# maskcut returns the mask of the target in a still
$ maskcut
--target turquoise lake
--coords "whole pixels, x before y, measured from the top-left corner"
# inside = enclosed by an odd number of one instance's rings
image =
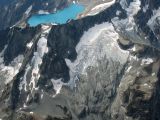
[[[65,8],[62,10],[55,12],[57,13],[47,14],[38,14],[34,15],[29,18],[28,23],[31,26],[37,26],[38,24],[47,23],[63,24],[65,24],[68,20],[75,19],[76,19],[77,15],[83,12],[85,8],[83,5],[77,4],[72,4],[70,5],[66,8]]]

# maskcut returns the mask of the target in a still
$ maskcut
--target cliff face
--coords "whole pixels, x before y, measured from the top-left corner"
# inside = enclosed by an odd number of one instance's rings
[[[0,106],[0,118],[7,120],[30,120],[34,119],[41,120],[41,119],[54,120],[160,120],[159,112],[160,86],[159,87],[160,71],[160,52],[159,20],[160,2],[157,0],[119,0],[103,11],[93,16],[87,16],[79,20],[71,21],[67,24],[54,26],[45,25],[41,25],[34,27],[19,28],[15,27],[0,31],[0,80],[1,84],[0,89]]]

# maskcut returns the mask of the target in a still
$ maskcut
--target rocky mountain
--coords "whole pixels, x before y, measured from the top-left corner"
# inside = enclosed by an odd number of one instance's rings
[[[160,120],[160,72],[160,0],[115,0],[103,10],[93,15],[86,15],[82,18],[77,20],[72,20],[66,24],[58,25],[47,25],[43,24],[35,27],[31,27],[27,26],[22,28],[18,26],[10,27],[13,23],[6,23],[6,25],[0,28],[7,28],[0,31],[0,107],[0,119],[5,120]],[[13,4],[2,0],[1,5]],[[23,16],[25,10],[21,10]],[[30,6],[29,4],[26,8]]]
[[[39,13],[43,13],[54,12],[59,9],[61,9],[67,6],[69,2],[66,0],[1,0],[0,3],[0,14],[1,12],[0,21],[0,28],[1,30],[6,28],[9,27],[13,26],[18,25],[22,27],[25,26],[25,22],[32,14]]]

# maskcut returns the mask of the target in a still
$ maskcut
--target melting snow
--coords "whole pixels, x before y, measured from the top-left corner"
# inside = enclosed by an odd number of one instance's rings
[[[149,58],[145,58],[147,59],[142,59],[141,64],[142,65],[148,65],[154,62],[153,59]]]
[[[40,10],[39,9],[38,14],[48,14],[50,13],[43,10]]]
[[[149,6],[148,4],[143,7],[143,12],[146,12],[148,10]]]
[[[52,96],[54,97],[58,94],[59,94],[61,89],[64,84],[61,80],[61,79],[56,80],[52,79],[51,80],[54,87],[54,89],[56,92],[56,94]]]
[[[137,13],[141,8],[140,9],[141,1],[139,0],[135,0],[129,4],[131,5],[126,9],[127,13],[128,16],[133,17],[136,13],[137,15]]]
[[[33,44],[32,40],[31,42],[27,43],[27,48],[29,48],[29,50],[32,46]]]
[[[108,22],[99,25],[96,25],[92,28],[85,32],[81,38],[80,41],[77,46],[76,49],[78,55],[76,60],[73,62],[69,61],[71,60],[66,59],[66,62],[68,66],[70,69],[70,75],[71,79],[69,84],[73,87],[78,79],[77,75],[80,74],[86,74],[86,68],[88,68],[90,66],[97,66],[98,62],[96,61],[101,60],[105,57],[106,57],[109,59],[113,59],[113,60],[121,63],[122,64],[126,62],[129,54],[129,52],[121,49],[120,48],[117,42],[117,40],[119,37],[119,35],[115,32],[114,28],[111,23],[106,23]]]
[[[155,76],[157,74],[153,73],[152,72],[152,76]]]
[[[147,40],[143,39],[141,36],[140,37],[138,33],[137,35],[137,27],[135,23],[134,16],[135,15],[136,15],[141,8],[140,9],[141,1],[139,0],[135,0],[128,5],[126,1],[127,0],[121,0],[121,4],[124,9],[126,10],[127,14],[127,18],[125,19],[121,19],[121,20],[117,17],[116,17],[112,19],[112,23],[113,23],[117,31],[125,36],[125,37],[130,38],[131,41],[134,41],[135,44],[135,42],[137,43],[149,45],[151,43],[146,39]]]
[[[116,0],[112,0],[111,2],[107,2],[107,3],[100,4],[91,9],[91,11],[88,11],[90,12],[86,15],[90,16],[98,14],[99,12],[109,7],[114,4]]]
[[[20,55],[14,59],[8,66],[5,66],[2,62],[0,65],[0,71],[2,75],[5,79],[5,84],[9,83],[17,73],[18,73],[23,61],[24,57],[23,55]]]
[[[32,4],[26,11],[25,14],[27,15],[31,12],[32,8]]]
[[[129,66],[126,72],[129,72],[131,70],[132,66]]]
[[[156,10],[153,10],[153,15],[150,19],[147,24],[152,30],[153,31],[154,31],[154,27],[156,23],[156,18],[160,17],[160,8]]]
[[[116,0],[112,0],[111,2],[107,2],[107,3],[100,4],[91,9],[91,11],[101,9],[101,8],[105,9],[109,7],[110,6],[115,3]]]
[[[32,73],[31,81],[29,85],[30,87],[32,84],[32,88],[35,88],[36,84],[35,81],[39,79],[40,75],[39,74],[39,67],[42,63],[42,59],[44,55],[44,54],[48,52],[47,41],[48,40],[44,37],[41,37],[38,42],[37,45],[37,52],[35,52],[33,58],[32,57],[32,62],[33,66]]]
[[[42,25],[42,29],[43,33],[42,31],[41,36],[37,43],[37,50],[38,51],[34,52],[34,56],[32,57],[31,64],[28,64],[26,68],[25,74],[23,78],[23,80],[20,85],[19,89],[22,90],[22,86],[24,85],[25,92],[26,90],[27,92],[27,87],[26,89],[27,83],[27,75],[29,72],[30,70],[31,72],[31,77],[29,85],[30,89],[33,90],[34,88],[34,90],[38,89],[36,87],[36,83],[40,76],[39,71],[39,67],[42,63],[42,61],[44,54],[46,54],[48,52],[47,41],[46,37],[43,36],[47,36],[45,35],[49,34],[50,29],[51,31],[51,27],[46,25]]]

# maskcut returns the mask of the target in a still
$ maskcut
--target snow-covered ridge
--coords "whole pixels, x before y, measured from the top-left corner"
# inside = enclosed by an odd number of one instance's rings
[[[132,17],[138,13],[138,12],[141,8],[140,9],[141,1],[139,0],[135,0],[129,4],[131,5],[126,9],[127,13],[128,16]]]
[[[8,66],[6,66],[2,63],[0,63],[0,78],[1,76],[5,79],[4,80],[3,82],[5,82],[5,84],[9,83],[17,73],[18,73],[23,61],[24,57],[23,55],[20,55],[14,59]]]
[[[101,8],[105,9],[115,3],[116,0],[112,0],[111,2],[103,3],[98,5],[91,9],[91,11],[101,9]]]
[[[139,0],[135,0],[128,5],[129,6],[125,5],[124,7],[124,11],[125,10],[127,14],[127,18],[123,19],[120,20],[118,17],[113,18],[112,21],[113,24],[117,32],[126,38],[130,39],[129,40],[134,42],[135,43],[143,44],[148,45],[150,45],[150,41],[144,36],[139,34],[138,27],[135,22],[134,16],[140,11],[141,7],[140,8],[141,4],[141,1]],[[125,3],[127,2],[124,0],[120,0],[122,1]],[[121,4],[122,6],[125,4]]]
[[[127,61],[127,58],[129,54],[129,52],[121,49],[120,48],[117,42],[117,40],[119,37],[119,36],[114,29],[113,25],[110,23],[106,22],[99,25],[96,25],[84,33],[80,40],[80,41],[77,46],[76,49],[78,55],[76,60],[73,62],[69,61],[71,60],[66,59],[66,62],[68,66],[70,69],[70,77],[71,79],[69,83],[72,87],[75,87],[76,84],[75,84],[78,79],[77,75],[78,76],[80,74],[87,74],[86,71],[89,66],[93,66],[94,67],[98,66],[98,60],[102,60],[105,56],[106,57],[109,59],[111,59],[120,63],[123,64]]]
[[[25,14],[28,15],[30,14],[28,13],[30,13],[32,9],[32,5],[26,10]]]
[[[36,89],[36,84],[40,76],[39,69],[40,65],[42,64],[42,60],[45,53],[46,54],[48,52],[47,41],[46,35],[50,33],[49,32],[51,29],[51,27],[46,25],[42,25],[42,28],[41,28],[43,32],[41,33],[41,37],[39,39],[37,43],[37,51],[34,52],[34,55],[31,60],[31,63],[27,65],[24,77],[23,78],[19,87],[20,91],[21,90],[24,88],[26,92],[27,90],[27,86],[29,86],[29,89],[32,91]],[[26,76],[30,73],[31,73],[30,78],[29,78]],[[27,46],[31,47],[32,46],[31,43],[27,43],[30,44]],[[29,80],[30,81],[29,85],[27,85],[27,81]]]
[[[153,15],[150,19],[147,24],[150,28],[153,32],[154,31],[154,27],[156,24],[156,18],[157,20],[159,16],[160,18],[160,6],[159,9],[155,10],[153,10]],[[160,20],[159,21],[160,23]]]
[[[2,85],[3,83],[5,84],[9,83],[17,73],[18,73],[23,61],[24,57],[25,56],[21,55],[17,56],[7,67],[4,63],[4,52],[8,46],[6,45],[0,54],[0,78],[3,78],[3,81],[0,81]]]

